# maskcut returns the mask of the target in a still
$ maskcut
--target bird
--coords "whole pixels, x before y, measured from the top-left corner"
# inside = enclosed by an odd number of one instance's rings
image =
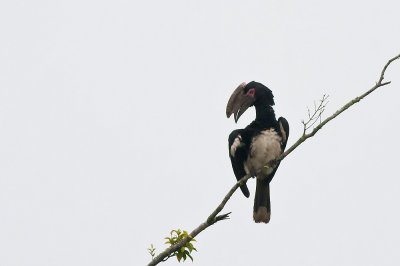
[[[271,167],[265,166],[268,162],[277,158],[284,152],[289,135],[289,122],[281,116],[277,121],[273,107],[275,103],[272,91],[268,87],[258,82],[252,81],[247,84],[243,82],[233,92],[228,102],[226,109],[226,114],[228,119],[233,113],[235,123],[248,108],[254,106],[256,111],[256,119],[243,129],[237,129],[231,132],[228,139],[229,147],[229,155],[234,173],[237,180],[249,175],[256,178],[256,189],[254,201],[253,218],[256,223],[269,223],[271,215],[270,190],[270,183],[276,172],[280,162]],[[250,192],[245,182],[240,188],[245,197],[249,198]]]

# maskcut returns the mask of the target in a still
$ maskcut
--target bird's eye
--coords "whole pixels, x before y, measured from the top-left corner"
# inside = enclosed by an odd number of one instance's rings
[[[246,94],[246,95],[250,95],[250,96],[254,97],[255,93],[255,88],[250,88],[252,89],[249,89],[247,93]]]

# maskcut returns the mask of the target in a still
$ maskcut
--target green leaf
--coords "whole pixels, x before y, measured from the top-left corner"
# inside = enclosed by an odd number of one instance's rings
[[[182,253],[178,253],[176,256],[179,263],[182,258]]]
[[[189,254],[187,254],[191,260],[193,263],[193,259],[191,255]]]

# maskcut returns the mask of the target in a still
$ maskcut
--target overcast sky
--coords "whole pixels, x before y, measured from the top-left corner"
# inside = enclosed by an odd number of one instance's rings
[[[289,146],[301,135],[301,120],[306,117],[306,108],[325,93],[331,95],[326,114],[330,114],[374,85],[385,62],[400,52],[400,1],[189,1],[88,1],[15,1],[1,0],[0,7],[0,266],[72,266],[146,265],[150,259],[146,249],[153,243],[159,252],[165,248],[163,238],[173,229],[191,230],[204,221],[235,182],[228,155],[227,138],[231,130],[244,127],[254,119],[254,109],[248,110],[237,124],[225,118],[225,107],[231,93],[241,82],[258,81],[269,87],[275,95],[276,113],[290,121]],[[400,263],[399,167],[400,61],[388,68],[386,79],[393,83],[380,89],[330,123],[283,161],[271,185],[272,218],[269,224],[256,224],[251,220],[255,182],[249,181],[251,196],[247,200],[239,191],[227,204],[226,211],[232,211],[231,220],[220,222],[197,237],[194,265],[299,265],[396,265]],[[173,258],[162,265],[175,265],[177,259]]]

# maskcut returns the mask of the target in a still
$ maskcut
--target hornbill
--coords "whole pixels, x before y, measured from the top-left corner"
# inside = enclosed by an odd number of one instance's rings
[[[256,223],[269,223],[271,212],[269,184],[273,177],[279,165],[279,163],[273,168],[268,168],[264,167],[269,161],[277,158],[285,149],[289,133],[289,125],[286,119],[281,116],[277,121],[273,109],[274,101],[272,91],[262,84],[254,81],[247,84],[243,82],[232,94],[228,102],[226,110],[226,114],[228,118],[233,114],[236,123],[240,117],[250,106],[255,106],[256,112],[256,119],[245,128],[234,130],[229,136],[229,154],[235,176],[239,180],[249,173],[253,177],[257,177],[256,189],[254,203],[253,218]],[[240,185],[241,190],[246,197],[250,195],[247,184]]]

